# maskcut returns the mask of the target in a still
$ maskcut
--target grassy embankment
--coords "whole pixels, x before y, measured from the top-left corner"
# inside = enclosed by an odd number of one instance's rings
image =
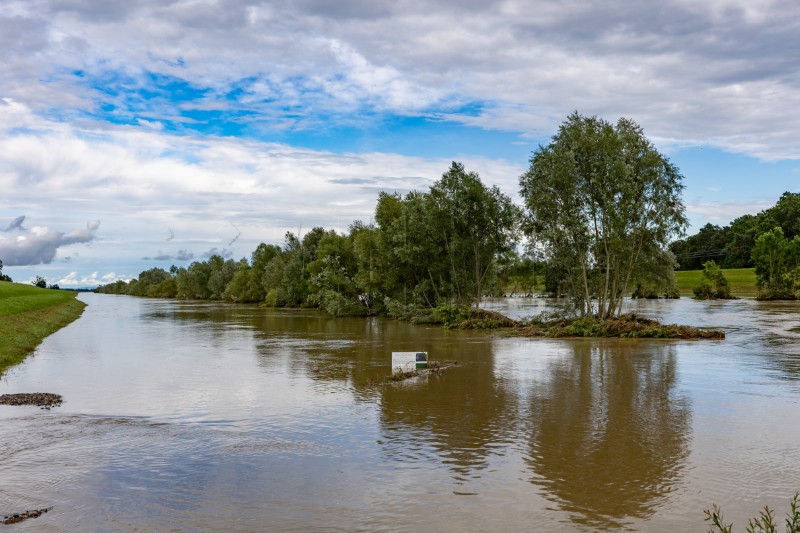
[[[50,289],[43,289],[27,285],[0,281],[0,376],[11,366],[19,363],[39,345],[44,338],[70,323],[80,316],[86,304],[76,299],[77,293]]]
[[[729,283],[732,295],[741,298],[753,298],[757,296],[756,276],[753,268],[745,268],[741,269],[723,269],[722,271]],[[676,283],[682,297],[692,297],[694,288],[700,285],[702,270],[695,270],[691,271],[675,271]]]

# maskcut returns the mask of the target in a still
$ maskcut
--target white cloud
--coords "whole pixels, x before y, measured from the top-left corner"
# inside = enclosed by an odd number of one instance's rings
[[[124,273],[147,256],[179,261],[228,247],[235,258],[247,254],[261,241],[280,242],[285,230],[302,231],[316,225],[344,229],[353,219],[370,219],[378,191],[424,189],[449,167],[449,159],[372,152],[336,153],[256,140],[285,133],[370,125],[379,136],[381,121],[387,117],[421,116],[484,128],[522,133],[533,144],[546,139],[570,111],[636,119],[662,150],[704,145],[769,160],[800,158],[797,132],[800,128],[800,61],[794,52],[800,43],[800,4],[787,0],[672,0],[642,2],[566,0],[483,2],[472,0],[330,1],[264,2],[253,0],[186,1],[8,0],[0,15],[0,222],[3,229],[23,212],[37,223],[39,233],[21,232],[22,241],[3,241],[3,249],[54,262],[40,266],[44,272],[70,257],[70,267]],[[515,198],[523,164],[472,156],[461,161]],[[767,205],[707,204],[700,198],[687,206],[690,217],[725,220]],[[209,116],[221,116],[250,140],[207,134],[199,137],[192,132],[209,126]],[[103,227],[71,235],[65,228],[82,228],[87,220],[103,220]],[[90,248],[76,242],[88,234],[96,236]]]
[[[724,225],[741,216],[747,214],[755,214],[775,205],[775,200],[770,201],[740,202],[708,203],[687,203],[686,207],[687,215],[691,218],[707,221],[720,225]],[[698,224],[696,229],[700,229]]]
[[[789,0],[737,0],[640,2],[543,1],[532,7],[517,0],[499,3],[407,0],[402,2],[343,0],[334,5],[312,0],[271,5],[255,1],[171,2],[144,0],[120,4],[86,0],[10,1],[0,16],[0,96],[15,98],[38,112],[63,116],[97,110],[101,101],[116,107],[114,112],[146,127],[159,127],[153,116],[189,121],[182,109],[241,110],[260,128],[317,127],[320,119],[357,120],[358,112],[452,112],[465,102],[487,107],[474,114],[453,113],[451,119],[536,135],[552,131],[571,110],[614,118],[628,115],[642,124],[650,136],[692,143],[704,143],[766,159],[800,158],[796,138],[800,109],[800,64],[794,51],[800,40],[800,5]],[[170,75],[203,91],[203,96],[187,103],[159,96],[160,86],[150,75]],[[146,99],[138,94],[141,88],[151,92]]]
[[[371,220],[379,191],[425,190],[449,168],[450,160],[381,153],[333,153],[291,147],[287,145],[217,137],[193,138],[127,127],[90,129],[49,122],[15,110],[29,127],[0,132],[0,188],[6,192],[0,204],[0,216],[9,220],[1,227],[14,227],[17,206],[27,206],[26,211],[42,228],[24,234],[28,243],[0,240],[0,256],[8,266],[53,261],[57,247],[65,250],[59,257],[72,257],[71,270],[79,263],[117,260],[140,264],[142,259],[181,262],[217,253],[236,258],[248,255],[261,242],[282,243],[285,231],[306,231],[316,225],[345,230],[353,220]],[[464,158],[467,169],[477,171],[487,184],[496,185],[515,198],[521,167],[498,159]],[[103,221],[101,234],[95,222],[80,231],[59,232],[43,227],[76,227],[88,218]],[[93,241],[93,248],[67,249],[71,244]],[[127,268],[117,263],[109,263],[108,269]]]
[[[51,284],[55,284],[62,288],[94,287],[118,281],[130,281],[133,277],[123,276],[119,276],[112,272],[106,274],[101,276],[97,272],[93,272],[88,275],[80,276],[77,271],[73,271],[55,280],[48,280]]]
[[[69,245],[90,243],[96,238],[95,233],[100,225],[100,221],[91,221],[86,224],[86,228],[74,230],[65,233],[40,226],[35,226],[27,230],[22,226],[25,216],[15,219],[6,231],[0,232],[0,258],[6,266],[26,266],[51,263],[55,258],[58,249]]]

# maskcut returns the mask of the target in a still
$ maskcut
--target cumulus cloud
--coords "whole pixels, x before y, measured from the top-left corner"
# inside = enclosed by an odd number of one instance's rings
[[[67,245],[88,243],[96,239],[95,232],[99,227],[101,221],[93,221],[87,222],[85,229],[79,229],[67,232],[61,232],[42,226],[35,226],[26,231],[21,225],[25,217],[18,217],[8,228],[0,234],[0,258],[6,266],[25,266],[51,263],[54,259],[59,248]]]
[[[791,0],[748,2],[744,0],[631,2],[612,0],[604,2],[543,0],[534,9],[520,0],[493,3],[449,0],[404,2],[345,0],[334,3],[312,0],[264,3],[255,0],[206,2],[130,1],[123,8],[89,0],[9,0],[0,16],[0,95],[25,103],[40,113],[115,119],[147,129],[177,128],[208,120],[216,113],[247,131],[325,127],[331,121],[369,120],[376,113],[408,114],[433,113],[451,120],[536,135],[548,134],[572,110],[609,117],[632,116],[654,137],[703,143],[768,159],[800,158],[795,140],[798,123],[800,64],[797,53],[799,5]]]
[[[340,153],[290,146],[296,135],[358,129],[379,134],[387,121],[410,119],[519,133],[533,145],[547,138],[570,111],[636,119],[659,147],[712,146],[769,160],[800,158],[796,134],[800,126],[800,58],[798,54],[800,5],[789,0],[732,0],[639,2],[572,0],[542,0],[534,9],[520,0],[490,3],[471,0],[367,0],[264,2],[259,0],[99,2],[95,0],[7,0],[0,15],[0,220],[0,258],[10,267],[9,253],[31,265],[72,257],[70,270],[94,260],[109,263],[90,268],[121,272],[144,256],[163,261],[186,261],[208,256],[200,251],[215,249],[243,257],[261,241],[279,243],[287,229],[298,232],[318,225],[343,229],[354,219],[370,220],[379,190],[405,192],[427,188],[456,158],[515,199],[524,163],[477,156],[420,157],[376,152]],[[80,228],[87,219],[104,220],[103,258],[93,246],[83,258],[62,247],[89,241],[97,229],[58,232],[47,228]],[[726,216],[701,197],[688,205],[690,216]],[[180,252],[162,251],[165,239]],[[37,224],[16,215],[25,211]]]
[[[0,188],[8,205],[40,205],[47,210],[82,214],[91,200],[92,215],[107,222],[106,231],[113,230],[119,239],[164,242],[163,228],[169,228],[170,243],[187,250],[198,250],[193,243],[204,241],[204,246],[227,244],[241,231],[242,235],[234,244],[255,247],[259,241],[281,240],[286,230],[319,225],[346,227],[352,220],[371,218],[379,190],[406,192],[427,189],[450,165],[450,158],[427,158],[375,152],[339,154],[284,145],[225,137],[188,137],[122,127],[106,128],[67,125],[41,119],[23,105],[0,106],[0,131],[7,112],[27,128],[0,135]],[[499,185],[504,192],[516,197],[517,179],[524,169],[521,165],[476,156],[459,158],[469,169],[477,171],[486,183]],[[136,257],[152,256],[153,247]],[[149,237],[139,232],[150,228],[154,231]]]
[[[132,276],[120,276],[112,272],[99,276],[96,271],[84,276],[79,275],[77,271],[73,271],[57,279],[54,283],[58,285],[62,288],[89,287],[94,287],[118,281],[123,281],[127,282],[131,280]]]

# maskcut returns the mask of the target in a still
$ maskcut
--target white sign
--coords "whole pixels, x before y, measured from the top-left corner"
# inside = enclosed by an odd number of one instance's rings
[[[427,352],[392,352],[392,373],[407,372],[411,372],[417,369],[423,368],[427,368],[428,364],[428,356]]]

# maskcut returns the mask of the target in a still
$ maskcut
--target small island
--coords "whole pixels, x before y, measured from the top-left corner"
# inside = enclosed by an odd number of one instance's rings
[[[443,305],[431,310],[420,310],[409,317],[410,322],[418,324],[438,324],[449,329],[468,329],[501,330],[513,335],[528,337],[561,338],[578,337],[680,339],[684,340],[705,339],[719,340],[725,338],[725,334],[722,330],[698,328],[684,325],[666,324],[631,313],[600,319],[595,316],[575,317],[556,316],[552,317],[541,316],[520,320],[514,320],[497,312],[480,308]]]

